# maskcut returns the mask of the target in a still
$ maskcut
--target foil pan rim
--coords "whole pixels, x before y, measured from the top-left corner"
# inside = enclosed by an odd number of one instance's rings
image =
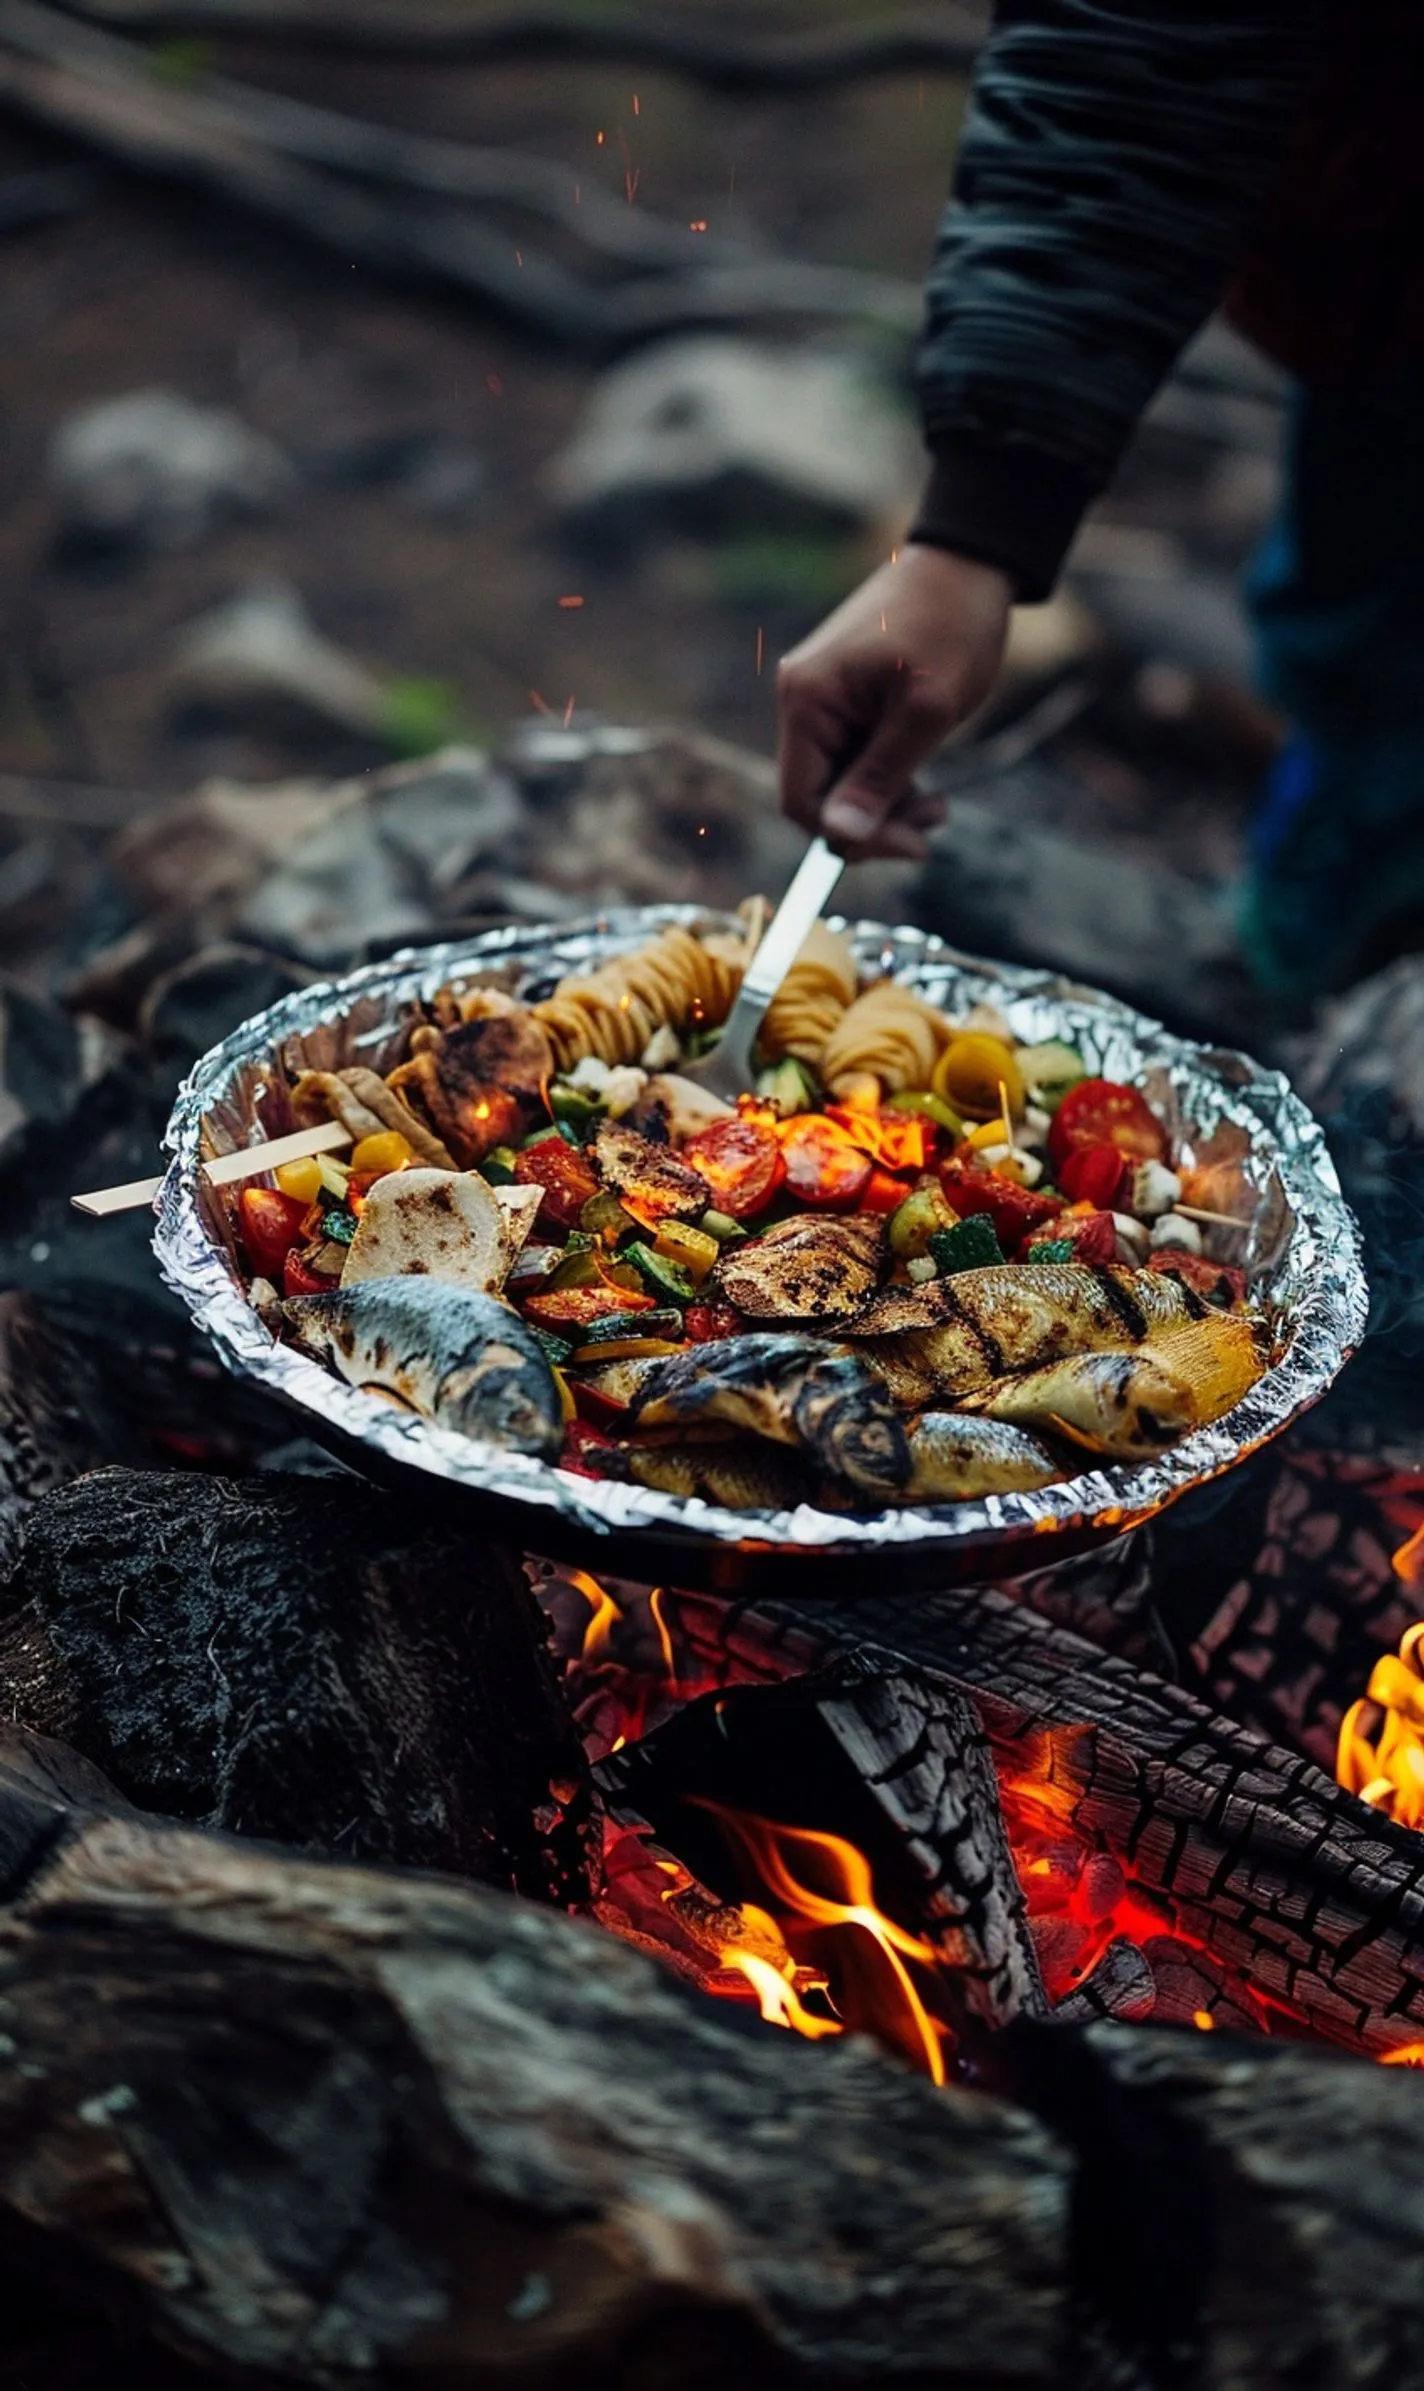
[[[153,1244],[162,1274],[232,1372],[252,1379],[374,1453],[476,1491],[557,1515],[595,1537],[652,1535],[803,1553],[893,1551],[899,1547],[991,1547],[1074,1530],[1120,1531],[1222,1473],[1280,1432],[1323,1394],[1363,1334],[1368,1304],[1358,1228],[1345,1202],[1321,1129],[1284,1077],[1235,1050],[1182,1040],[1126,1004],[1058,974],[970,957],[929,932],[840,920],[862,962],[935,987],[959,1005],[996,1000],[1011,1011],[1042,1006],[1094,1049],[1130,1049],[1137,1068],[1164,1068],[1194,1121],[1232,1119],[1264,1137],[1293,1220],[1272,1299],[1288,1329],[1288,1347],[1234,1411],[1148,1464],[1094,1471],[1033,1493],[848,1516],[803,1506],[788,1512],[742,1512],[633,1486],[592,1480],[452,1434],[337,1380],[317,1363],[269,1337],[203,1219],[196,1181],[205,1117],[245,1067],[268,1059],[284,1039],[342,1020],[360,998],[384,999],[391,1015],[444,981],[514,964],[547,977],[631,945],[669,923],[730,927],[730,917],[693,904],[615,908],[568,924],[511,926],[396,955],[288,996],[245,1023],[199,1060],[180,1087],[164,1139],[173,1157],[156,1202]]]

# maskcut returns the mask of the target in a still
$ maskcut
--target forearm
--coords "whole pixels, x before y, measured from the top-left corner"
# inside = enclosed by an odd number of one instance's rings
[[[1185,344],[1210,312],[1256,220],[1316,64],[1328,0],[1004,0],[975,77],[971,106],[929,284],[919,390],[934,468],[914,536],[1001,565],[1027,597],[1044,594],[1084,508],[1109,480],[1138,417]]]

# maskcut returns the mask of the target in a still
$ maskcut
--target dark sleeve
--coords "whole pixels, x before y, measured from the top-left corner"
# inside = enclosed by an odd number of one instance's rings
[[[918,380],[933,472],[911,537],[1002,565],[1028,599],[1048,593],[1086,505],[1107,485],[1139,416],[1183,347],[1212,310],[1256,220],[1316,65],[1327,0],[1002,0],[974,78],[955,182],[930,275]]]

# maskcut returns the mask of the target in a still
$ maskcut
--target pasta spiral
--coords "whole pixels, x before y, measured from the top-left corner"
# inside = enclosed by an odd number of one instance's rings
[[[811,1067],[818,1068],[833,1031],[855,999],[858,982],[855,961],[845,940],[817,921],[766,1013],[758,1042],[762,1053],[771,1061],[790,1056]]]
[[[746,958],[742,941],[730,936],[697,937],[676,924],[633,953],[614,957],[591,973],[564,978],[553,995],[531,1008],[550,1041],[558,1070],[567,1072],[589,1055],[613,1065],[637,1063],[656,1030],[665,1026],[679,1032],[724,1021],[740,984]]]
[[[952,1032],[943,1015],[912,990],[891,978],[876,983],[847,1008],[837,1023],[819,1059],[820,1073],[831,1093],[869,1073],[875,1075],[885,1093],[928,1086],[933,1068]]]

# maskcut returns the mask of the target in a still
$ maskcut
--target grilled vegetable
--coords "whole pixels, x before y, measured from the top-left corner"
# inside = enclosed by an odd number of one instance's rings
[[[896,1260],[909,1261],[929,1252],[931,1239],[938,1232],[955,1226],[955,1216],[939,1188],[932,1181],[918,1188],[905,1199],[890,1218],[888,1229],[889,1248]]]
[[[1086,1202],[1099,1210],[1110,1212],[1126,1208],[1132,1194],[1134,1165],[1116,1145],[1104,1143],[1076,1147],[1067,1152],[1058,1168],[1058,1184],[1063,1195],[1072,1202]]]
[[[239,1201],[239,1231],[243,1248],[256,1274],[280,1281],[287,1255],[301,1242],[308,1204],[277,1189],[248,1186],[242,1189]]]
[[[634,1408],[640,1427],[673,1426],[694,1420],[719,1419],[776,1443],[803,1446],[826,1471],[860,1492],[882,1500],[896,1493],[910,1476],[910,1455],[904,1426],[879,1379],[857,1356],[803,1336],[747,1335],[694,1346],[650,1373]]]
[[[700,1285],[720,1257],[720,1240],[702,1227],[670,1221],[661,1228],[654,1241],[654,1253],[684,1270],[695,1286]]]
[[[877,1286],[883,1245],[880,1223],[866,1218],[844,1219],[801,1215],[782,1222],[723,1253],[715,1274],[715,1290],[743,1314],[758,1321],[837,1321],[855,1316]]]
[[[824,1114],[799,1115],[782,1127],[780,1140],[788,1190],[803,1203],[821,1210],[854,1211],[871,1175],[871,1159],[843,1128]]]
[[[589,1323],[584,1346],[590,1348],[632,1336],[639,1340],[656,1339],[680,1344],[683,1330],[682,1314],[674,1308],[644,1307],[644,1298],[635,1305],[627,1304],[622,1312],[608,1314]]]
[[[656,1226],[669,1219],[696,1220],[706,1210],[712,1194],[705,1179],[665,1145],[657,1144],[629,1125],[607,1121],[600,1124],[592,1149],[600,1179],[642,1224]]]
[[[1015,1058],[1026,1088],[1039,1106],[1050,1113],[1055,1111],[1066,1094],[1087,1076],[1085,1066],[1078,1051],[1059,1041],[1051,1040],[1037,1045],[1018,1049]]]
[[[935,1228],[927,1238],[926,1249],[940,1276],[949,1276],[1002,1264],[1005,1257],[992,1221],[986,1213],[976,1213],[948,1225]]]
[[[981,1214],[990,1218],[1004,1253],[1013,1254],[1029,1233],[1054,1217],[1062,1208],[1060,1197],[1022,1187],[991,1168],[971,1165],[952,1157],[941,1169],[941,1185],[949,1205],[961,1219]]]
[[[958,1140],[964,1133],[963,1119],[944,1098],[930,1090],[912,1090],[895,1093],[886,1099],[886,1109],[893,1112],[908,1112],[922,1115],[953,1139]]]
[[[696,1291],[691,1278],[684,1266],[647,1244],[638,1241],[627,1248],[625,1259],[639,1274],[653,1299],[680,1306],[691,1302]]]
[[[1000,1114],[1006,1094],[1011,1116],[1022,1115],[1025,1103],[1024,1083],[1013,1049],[998,1037],[972,1031],[952,1037],[932,1072],[932,1089],[964,1117],[980,1121]]]
[[[1071,1151],[1083,1146],[1110,1145],[1134,1162],[1167,1159],[1167,1133],[1138,1089],[1096,1077],[1081,1081],[1063,1100],[1055,1113],[1049,1134],[1049,1153],[1060,1167]]]
[[[807,1068],[793,1057],[787,1057],[775,1066],[761,1073],[756,1081],[756,1094],[764,1102],[773,1105],[779,1113],[786,1116],[813,1109],[820,1100],[820,1091]]]
[[[554,1134],[520,1151],[515,1162],[515,1182],[537,1186],[543,1191],[539,1217],[541,1224],[553,1233],[579,1225],[584,1207],[599,1191],[598,1179],[586,1158],[568,1146],[563,1139]]]
[[[698,1171],[710,1190],[711,1203],[717,1214],[738,1221],[752,1218],[765,1209],[785,1177],[785,1166],[777,1136],[771,1126],[732,1114],[691,1137],[682,1149],[684,1159]]]
[[[826,1106],[825,1117],[834,1121],[873,1162],[889,1172],[925,1170],[933,1158],[936,1142],[933,1126],[924,1116],[878,1109],[868,1111],[835,1104]]]
[[[527,1318],[537,1326],[559,1332],[576,1332],[580,1342],[597,1322],[609,1320],[625,1322],[631,1313],[653,1314],[655,1307],[651,1296],[598,1280],[588,1286],[558,1288],[524,1297],[521,1305]]]

